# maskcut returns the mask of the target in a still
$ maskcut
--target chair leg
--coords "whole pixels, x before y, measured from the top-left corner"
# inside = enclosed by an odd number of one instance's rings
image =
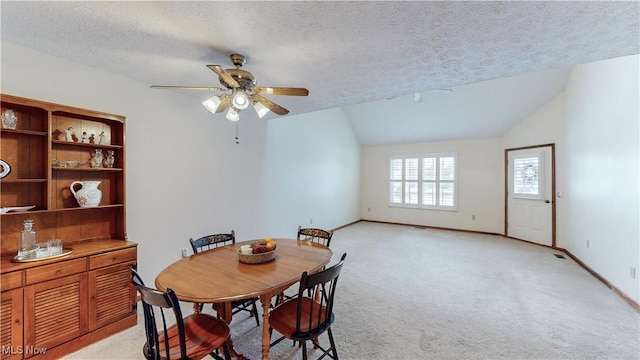
[[[255,299],[252,303],[252,313],[256,321],[257,326],[260,326],[260,323],[258,314],[258,310],[256,304],[256,302]]]
[[[333,356],[331,357],[335,360],[338,360],[337,348],[336,348],[334,340],[332,334],[331,328],[329,328],[328,327],[327,332],[330,342],[330,344]]]
[[[225,360],[231,360],[231,356],[228,344],[226,341],[223,345],[223,349]]]
[[[302,345],[303,353],[303,360],[307,360],[307,352],[306,341],[301,341]]]
[[[283,302],[284,298],[284,292],[282,292],[280,293],[274,297],[274,299],[273,304],[269,305],[274,308],[276,307]]]
[[[203,308],[203,304],[199,303],[194,303],[193,306],[194,313],[199,313],[201,312]]]
[[[228,344],[226,340],[221,346],[222,347],[222,351],[224,358],[219,355],[220,349],[218,348],[213,352],[212,352],[208,355],[211,355],[214,359],[219,360],[231,360],[231,357]]]

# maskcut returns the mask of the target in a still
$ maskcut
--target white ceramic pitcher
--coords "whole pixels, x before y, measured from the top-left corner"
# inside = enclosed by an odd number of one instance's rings
[[[98,189],[98,185],[102,182],[100,181],[75,181],[70,184],[70,189],[80,207],[93,207],[99,205],[102,197],[102,192]],[[81,188],[77,191],[74,190],[74,186],[77,184],[81,185]]]

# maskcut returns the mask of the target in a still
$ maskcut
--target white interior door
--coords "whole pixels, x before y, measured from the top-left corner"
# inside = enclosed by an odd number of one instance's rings
[[[551,145],[540,147],[515,150],[508,150],[507,183],[507,236],[553,247],[552,223],[553,209],[553,153]]]

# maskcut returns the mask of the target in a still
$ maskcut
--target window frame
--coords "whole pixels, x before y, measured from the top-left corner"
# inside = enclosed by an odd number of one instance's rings
[[[399,154],[389,156],[388,163],[388,206],[392,207],[447,211],[458,211],[459,176],[458,167],[459,160],[457,152],[431,152],[433,153],[409,154]],[[453,180],[445,180],[441,179],[441,159],[452,157],[454,162],[453,171]],[[436,168],[435,171],[435,180],[427,179],[423,178],[423,169],[424,159],[435,159]],[[441,205],[441,193],[443,184],[453,184],[453,205]],[[435,205],[423,204],[423,190],[424,184],[434,184],[434,194]],[[417,179],[406,179],[406,163],[408,159],[418,159]],[[417,201],[414,203],[407,203],[407,184],[417,184]],[[394,166],[394,161],[401,160],[400,169]],[[396,193],[398,189],[398,183],[400,186],[400,194]],[[402,202],[394,202],[394,198],[398,199]],[[398,172],[399,170],[400,178],[398,178]]]

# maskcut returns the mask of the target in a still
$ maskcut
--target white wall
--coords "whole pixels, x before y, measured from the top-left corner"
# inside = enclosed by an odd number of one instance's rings
[[[259,206],[258,228],[268,228],[272,230],[271,236],[296,236],[291,231],[291,223],[312,227],[331,229],[360,219],[359,203],[360,199],[360,145],[342,110],[338,108],[271,121],[267,131],[267,144],[261,166],[262,171],[257,196]]]
[[[564,131],[564,93],[562,93],[501,137],[497,138],[453,141],[404,145],[364,147],[362,154],[362,180],[361,213],[363,219],[404,223],[447,228],[504,234],[505,173],[504,164],[504,149],[551,143],[556,143],[556,157],[557,175],[563,175],[563,151],[562,139]],[[457,212],[407,209],[388,206],[388,157],[395,154],[457,151],[459,158],[459,207]],[[562,189],[564,181],[560,178],[557,182],[558,189]],[[558,209],[562,209],[563,204],[557,204]],[[471,219],[475,213],[476,220]]]
[[[362,218],[368,220],[392,222],[503,234],[504,230],[504,179],[502,175],[504,165],[502,145],[500,138],[490,139],[466,140],[400,145],[365,147],[362,152],[361,210]],[[389,192],[389,159],[390,155],[426,152],[454,152],[458,153],[459,193],[458,211],[444,211],[421,209],[408,209],[388,206]],[[471,219],[475,213],[476,220]]]
[[[126,116],[127,166],[127,227],[129,240],[139,243],[138,263],[141,274],[149,283],[166,266],[180,257],[181,248],[189,247],[188,238],[235,229],[239,240],[267,236],[295,237],[298,224],[304,225],[313,217],[315,225],[333,228],[359,219],[359,145],[353,133],[343,131],[349,126],[341,112],[335,111],[273,119],[266,121],[244,113],[239,125],[240,144],[235,144],[236,125],[219,115],[214,117],[203,108],[197,98],[184,96],[176,92],[149,89],[148,85],[28,49],[3,40],[2,45],[1,92],[8,94],[118,114]],[[299,171],[320,168],[324,172],[315,176],[302,176],[303,187],[297,180]],[[307,143],[306,138],[318,143]]]
[[[640,268],[640,203],[639,196],[640,178],[639,174],[640,162],[640,55],[635,55],[610,60],[591,63],[574,67],[566,91],[566,175],[565,198],[567,208],[566,229],[566,248],[619,289],[636,301],[640,303],[640,276],[637,272]],[[630,268],[636,268],[636,279],[630,277]],[[586,246],[587,239],[590,245]]]

